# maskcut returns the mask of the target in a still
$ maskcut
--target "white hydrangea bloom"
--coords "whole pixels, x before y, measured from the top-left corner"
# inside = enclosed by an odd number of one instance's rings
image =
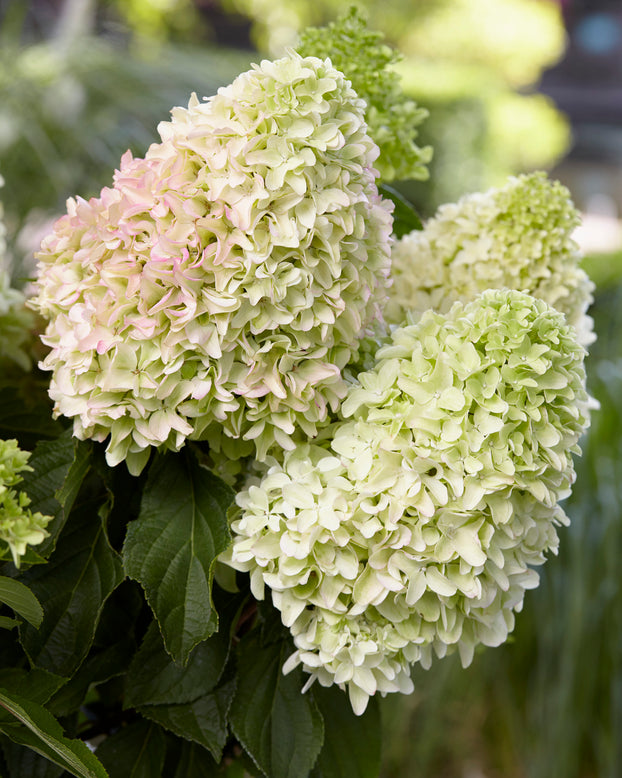
[[[39,254],[38,294],[33,305],[50,321],[43,340],[52,349],[42,366],[53,372],[50,392],[57,413],[72,417],[78,438],[109,439],[106,458],[111,466],[125,459],[132,472],[141,472],[152,446],[178,450],[187,437],[206,437],[230,457],[252,452],[261,460],[272,447],[291,449],[297,428],[311,436],[347,391],[342,370],[357,353],[359,340],[379,314],[386,295],[391,225],[390,207],[378,195],[374,162],[379,151],[366,132],[363,102],[329,61],[292,54],[275,62],[264,61],[202,104],[194,96],[187,108],[174,108],[171,122],[160,124],[161,143],[151,146],[144,160],[125,155],[113,185],[92,201],[72,200]]]
[[[510,178],[505,186],[485,192],[466,195],[457,203],[442,206],[435,217],[429,220],[422,231],[414,231],[395,243],[392,252],[392,279],[391,299],[385,314],[388,321],[401,325],[408,310],[419,314],[431,308],[446,313],[456,301],[468,302],[488,288],[509,288],[532,294],[564,313],[581,343],[587,345],[594,340],[592,319],[585,314],[592,300],[593,285],[579,265],[581,255],[572,235],[580,217],[572,203],[568,190],[558,182],[549,181],[542,172]]]
[[[531,566],[543,563],[545,552],[557,550],[556,526],[568,523],[558,501],[568,495],[574,476],[572,454],[578,451],[577,441],[588,423],[583,365],[584,352],[562,315],[541,301],[520,292],[491,290],[467,305],[456,303],[447,315],[428,311],[417,324],[395,329],[391,341],[379,351],[376,368],[360,375],[341,407],[346,419],[323,431],[317,440],[286,454],[282,463],[272,466],[262,480],[239,494],[232,524],[234,542],[222,559],[236,569],[250,572],[252,594],[261,599],[267,585],[297,648],[286,669],[298,663],[323,685],[347,685],[354,710],[361,714],[370,694],[412,689],[409,670],[413,661],[429,665],[434,651],[439,657],[456,648],[467,665],[478,643],[495,647],[506,639],[526,589],[537,585],[538,577]]]

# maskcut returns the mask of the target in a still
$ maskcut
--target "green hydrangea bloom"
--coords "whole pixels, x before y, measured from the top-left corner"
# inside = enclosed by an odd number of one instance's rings
[[[581,255],[572,235],[580,217],[571,200],[569,191],[560,183],[548,180],[544,174],[539,172],[510,178],[504,187],[465,196],[457,203],[442,206],[435,217],[429,220],[422,231],[414,231],[395,243],[392,253],[392,279],[391,300],[385,311],[386,320],[400,325],[407,311],[422,312],[429,308],[446,313],[456,301],[468,302],[488,288],[510,288],[530,293],[564,313],[582,344],[587,345],[594,340],[592,321],[585,313],[592,300],[593,285],[579,265]]]
[[[14,489],[22,480],[20,473],[33,469],[27,465],[30,453],[20,449],[16,440],[0,440],[0,549],[5,543],[10,550],[15,565],[19,568],[20,558],[25,554],[27,546],[40,544],[48,534],[45,528],[52,518],[38,512],[34,513],[28,508],[31,502],[26,493]]]
[[[234,543],[223,559],[235,569],[250,572],[253,595],[262,599],[266,585],[292,634],[297,650],[284,669],[300,664],[323,685],[347,685],[354,711],[361,714],[371,694],[411,690],[410,665],[458,649],[464,664],[469,664],[476,644],[495,646],[506,640],[526,589],[536,586],[539,578],[532,568],[558,547],[556,527],[568,521],[558,502],[568,495],[575,476],[572,458],[588,420],[583,364],[584,352],[562,315],[540,300],[516,291],[490,290],[467,305],[457,302],[446,315],[428,310],[418,323],[395,329],[390,342],[379,351],[375,369],[361,374],[341,406],[345,419],[324,430],[317,440],[285,454],[282,464],[273,465],[261,480],[240,493],[232,523]]]
[[[416,145],[417,127],[428,115],[427,110],[418,107],[415,102],[404,94],[399,83],[400,77],[389,67],[401,57],[388,46],[381,43],[382,34],[367,30],[365,21],[356,8],[352,8],[345,16],[323,28],[309,28],[303,33],[297,50],[304,56],[328,57],[334,66],[351,80],[354,91],[367,102],[366,118],[369,133],[380,149],[380,156],[376,163],[381,179],[386,182],[396,179],[427,179],[429,174],[426,166],[432,158],[432,147],[421,148]]]

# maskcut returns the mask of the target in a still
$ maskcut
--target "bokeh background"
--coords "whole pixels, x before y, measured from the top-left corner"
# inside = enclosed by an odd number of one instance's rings
[[[371,22],[405,56],[398,66],[406,90],[430,112],[419,139],[436,148],[429,181],[399,185],[426,217],[441,203],[502,182],[508,174],[544,168],[569,186],[585,220],[576,237],[586,254],[585,265],[598,286],[593,310],[598,338],[589,358],[590,390],[602,404],[583,447],[575,490],[566,507],[573,525],[563,532],[559,555],[544,565],[540,589],[529,592],[510,643],[480,652],[466,671],[453,657],[436,662],[431,671],[414,670],[416,692],[408,698],[392,695],[383,703],[384,753],[383,778],[620,778],[622,770],[622,227],[622,4],[616,0],[358,0]],[[0,174],[14,280],[19,285],[32,273],[32,252],[69,195],[92,196],[107,184],[127,147],[142,156],[172,105],[186,104],[191,91],[208,96],[259,57],[279,55],[307,24],[324,24],[348,9],[350,0],[0,0]]]

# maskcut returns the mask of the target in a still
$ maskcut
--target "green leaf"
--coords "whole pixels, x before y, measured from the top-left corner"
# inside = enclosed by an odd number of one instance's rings
[[[164,762],[165,752],[165,737],[159,726],[143,720],[139,720],[121,729],[114,734],[106,738],[96,750],[96,755],[114,778],[160,778]]]
[[[422,222],[414,207],[399,191],[392,187],[385,184],[379,187],[379,192],[385,199],[389,199],[394,203],[393,222],[393,233],[398,239],[415,230],[422,230],[423,226]]]
[[[4,689],[11,694],[17,695],[38,704],[43,705],[66,683],[66,679],[36,668],[29,670],[13,667],[0,670],[0,687]]]
[[[39,442],[29,460],[29,466],[33,468],[33,472],[25,472],[20,489],[26,492],[31,500],[30,509],[34,512],[38,511],[45,515],[52,515],[53,521],[46,527],[50,535],[37,548],[38,553],[47,557],[54,549],[58,536],[66,521],[90,464],[91,447],[90,443],[80,442],[73,438],[69,429],[55,440]]]
[[[108,774],[99,761],[82,741],[66,738],[61,727],[51,714],[41,706],[23,698],[8,693],[0,688],[0,706],[6,710],[12,718],[4,716],[0,719],[0,731],[16,743],[30,748],[67,770],[79,778],[108,778]]]
[[[75,712],[82,704],[91,685],[105,682],[126,672],[135,648],[135,644],[131,636],[126,636],[117,642],[100,651],[90,654],[70,680],[49,701],[48,708],[55,716],[66,716]]]
[[[33,384],[27,376],[20,385],[2,386],[0,390],[0,438],[7,439],[16,438],[22,448],[29,449],[34,448],[37,442],[43,438],[54,439],[64,430],[61,423],[52,419],[52,404],[47,396],[47,392],[41,386]]]
[[[140,582],[161,629],[167,650],[176,661],[185,663],[193,647],[217,630],[218,618],[213,605],[211,590],[214,560],[227,546],[230,539],[226,511],[233,497],[230,487],[199,464],[189,450],[185,455],[167,455],[156,460],[146,484],[139,518],[129,524],[123,551],[125,570],[130,577]]]
[[[6,604],[35,627],[39,627],[43,618],[43,611],[39,602],[33,593],[22,583],[13,579],[4,576],[0,576],[0,601]]]
[[[67,775],[63,767],[52,762],[29,748],[16,744],[6,737],[2,737],[2,750],[8,766],[9,778],[60,778]]]
[[[125,707],[131,707],[140,705],[175,704],[191,702],[213,690],[221,677],[229,652],[229,631],[223,629],[198,645],[192,653],[185,668],[175,664],[165,650],[157,623],[152,622],[141,646],[130,666],[128,673],[125,702]]]
[[[196,742],[209,750],[216,761],[220,762],[223,749],[227,739],[227,717],[235,691],[235,679],[225,682],[213,692],[203,696],[190,703],[175,705],[152,705],[139,707],[138,711],[146,717],[156,722],[182,738]]]
[[[16,627],[21,623],[19,620],[3,616],[0,616],[0,628],[5,629],[12,629]]]
[[[353,713],[347,694],[335,686],[325,688],[316,683],[313,687],[313,696],[324,719],[325,735],[324,743],[313,774],[313,778],[377,778],[380,773],[381,759],[381,728],[379,704],[377,698],[371,698],[364,714],[359,717]]]
[[[97,502],[83,504],[79,511],[75,511],[47,565],[34,567],[23,575],[23,580],[29,584],[44,607],[44,619],[38,631],[27,625],[20,626],[21,642],[32,663],[39,667],[70,678],[86,657],[92,644],[99,617],[106,599],[124,578],[119,556],[110,546],[102,523],[97,515]]]
[[[302,670],[298,668],[285,676],[282,672],[283,663],[292,649],[288,640],[263,646],[256,630],[241,641],[238,658],[238,686],[230,714],[230,720],[234,734],[261,770],[270,778],[307,778],[320,752],[324,735],[322,718],[312,696],[300,693],[303,683]]]
[[[184,742],[174,778],[217,778],[222,775],[222,772],[210,753],[196,743]]]

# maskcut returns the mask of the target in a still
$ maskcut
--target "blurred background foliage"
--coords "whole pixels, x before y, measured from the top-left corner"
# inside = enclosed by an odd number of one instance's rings
[[[497,184],[514,171],[551,167],[568,148],[570,137],[568,123],[548,98],[533,91],[543,69],[555,63],[563,54],[565,35],[559,6],[546,0],[394,0],[362,0],[356,4],[367,14],[370,27],[385,32],[387,42],[404,55],[397,67],[407,92],[430,111],[430,119],[420,128],[420,145],[431,144],[435,150],[429,183],[411,183],[400,187],[425,215],[432,213],[441,203],[457,199],[458,195]],[[296,42],[299,32],[309,25],[322,25],[348,10],[351,0],[223,0],[226,5],[252,19],[252,39],[260,49],[275,56]]]
[[[6,182],[2,192],[9,243],[16,265],[13,275],[21,275],[20,265],[32,252],[51,217],[63,210],[66,198],[75,194],[88,198],[112,182],[112,174],[126,148],[141,156],[157,137],[157,122],[167,119],[173,105],[187,104],[191,91],[208,96],[249,66],[251,53],[213,45],[197,39],[201,24],[191,25],[196,13],[189,0],[129,1],[98,4],[92,0],[68,0],[62,3],[8,1],[0,22],[0,171]],[[194,32],[190,39],[175,39],[186,26]],[[123,6],[124,16],[115,12]]]
[[[619,561],[622,551],[622,254],[590,257],[585,263],[598,284],[594,314],[599,338],[589,358],[590,389],[601,403],[578,465],[578,482],[567,506],[573,525],[562,533],[560,555],[543,567],[541,588],[529,594],[510,644],[481,652],[465,672],[454,658],[437,661],[429,672],[415,669],[415,695],[384,700],[385,778],[618,778],[622,773],[622,580]],[[331,21],[352,4],[349,0],[29,0],[0,0],[0,172],[7,182],[1,192],[17,277],[27,276],[31,254],[42,231],[70,195],[91,196],[109,182],[125,148],[143,154],[172,105],[186,104],[191,90],[208,96],[263,54],[275,55],[295,42],[302,27]],[[549,99],[535,91],[541,73],[563,55],[564,33],[559,7],[551,0],[367,0],[358,3],[368,13],[371,28],[379,29],[405,55],[399,67],[406,88],[431,114],[421,129],[420,142],[436,147],[429,181],[401,185],[427,215],[439,204],[498,182],[507,174],[550,166],[566,151],[570,138],[568,124]]]

